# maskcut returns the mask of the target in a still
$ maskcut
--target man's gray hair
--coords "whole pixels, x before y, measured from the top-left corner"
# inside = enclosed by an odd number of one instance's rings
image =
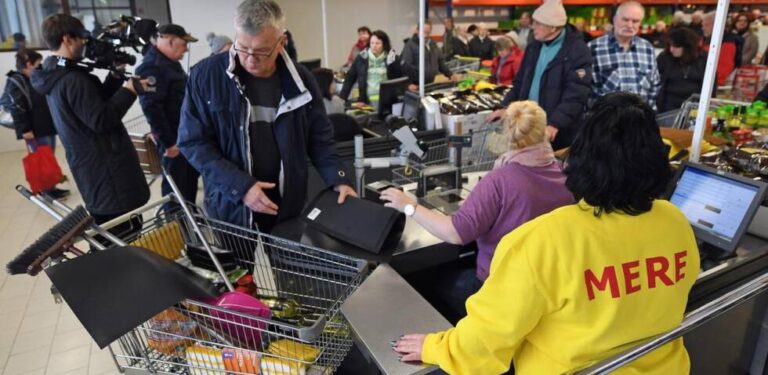
[[[244,0],[237,8],[235,16],[235,27],[240,30],[248,34],[254,35],[259,33],[266,27],[273,26],[282,32],[284,28],[284,16],[282,11],[278,4],[274,1],[268,0]]]
[[[617,9],[616,11],[616,15],[617,15],[621,14],[624,9],[631,7],[635,7],[641,9],[645,15],[645,10],[643,5],[639,2],[634,0],[630,1],[626,1],[620,4]]]

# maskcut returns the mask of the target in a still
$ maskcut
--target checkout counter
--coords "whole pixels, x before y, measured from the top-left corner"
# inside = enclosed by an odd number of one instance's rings
[[[404,333],[427,333],[446,329],[452,326],[405,278],[432,267],[457,261],[473,254],[471,249],[444,243],[430,234],[413,220],[407,218],[401,239],[397,244],[377,254],[371,253],[334,239],[309,227],[300,219],[280,224],[272,230],[274,235],[366,260],[376,266],[366,280],[342,307],[342,311],[352,327],[358,346],[374,370],[384,374],[418,374],[440,372],[438,368],[400,362],[390,343]],[[711,373],[727,373],[734,369],[749,371],[750,367],[764,366],[768,355],[768,323],[763,323],[768,314],[768,292],[728,313],[686,334],[686,344],[692,361],[692,373],[708,373],[714,369],[722,369]],[[762,274],[768,267],[768,240],[749,233],[742,233],[732,256],[707,262],[690,296],[687,311],[693,311],[716,298]],[[398,144],[396,139],[381,136],[382,129],[378,129],[371,144],[381,143],[381,150],[371,148],[380,155],[387,155]],[[463,186],[462,197],[466,197],[485,172],[472,172],[464,175],[466,182]],[[434,140],[446,136],[438,131],[416,133]],[[392,178],[387,175],[366,174],[368,181]],[[347,145],[340,145],[340,152],[348,160],[351,153]],[[404,186],[406,191],[415,191],[413,184]],[[754,233],[763,235],[759,230],[749,230]]]

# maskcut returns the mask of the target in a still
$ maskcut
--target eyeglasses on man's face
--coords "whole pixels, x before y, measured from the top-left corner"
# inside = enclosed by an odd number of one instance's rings
[[[276,43],[267,51],[263,49],[250,50],[241,48],[241,43],[236,37],[235,43],[234,50],[238,53],[242,54],[246,56],[257,57],[262,57],[266,58],[271,57],[278,47],[280,46],[283,41],[284,35],[280,35],[282,36],[278,37]]]

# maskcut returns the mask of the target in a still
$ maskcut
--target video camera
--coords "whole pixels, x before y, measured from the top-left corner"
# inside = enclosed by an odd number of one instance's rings
[[[124,50],[129,47],[138,53],[140,47],[144,47],[157,32],[157,23],[153,20],[121,15],[110,24],[104,27],[98,36],[88,35],[84,56],[89,61],[83,63],[91,68],[102,69],[107,69],[125,78],[125,73],[116,69],[122,65],[135,65],[136,57]]]

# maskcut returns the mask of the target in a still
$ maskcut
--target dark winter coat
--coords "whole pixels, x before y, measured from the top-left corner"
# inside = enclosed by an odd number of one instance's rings
[[[579,33],[573,26],[568,25],[562,47],[555,57],[547,66],[541,78],[539,94],[539,104],[546,112],[548,124],[558,128],[558,133],[553,143],[553,148],[558,149],[569,146],[575,136],[582,116],[585,112],[591,88],[592,78],[592,57],[589,49]],[[537,62],[542,48],[542,42],[535,41],[526,48],[521,66],[513,82],[513,87],[501,103],[505,106],[514,101],[527,100],[529,95]]]
[[[249,120],[250,104],[235,72],[236,64],[236,53],[232,50],[203,59],[191,70],[181,116],[177,145],[193,167],[201,173],[205,186],[205,206],[210,217],[241,226],[252,226],[252,215],[241,199],[257,181],[249,172],[253,163],[249,137]],[[282,97],[274,125],[274,135],[279,149],[282,166],[280,183],[274,189],[280,189],[282,198],[278,213],[278,221],[294,218],[300,214],[306,199],[308,175],[308,159],[312,162],[328,186],[351,183],[346,177],[334,147],[333,130],[326,114],[322,95],[314,77],[303,65],[293,63],[284,51],[277,60],[277,69],[281,82]]]
[[[657,100],[657,107],[659,112],[664,112],[680,108],[685,100],[695,93],[700,94],[706,69],[707,57],[705,53],[701,55],[689,65],[683,66],[681,59],[676,58],[666,51],[660,54],[657,58],[657,64],[660,75],[661,86]]]
[[[434,41],[426,38],[425,42],[428,46],[425,56],[425,84],[433,83],[436,75],[440,73],[450,77],[452,73],[445,63],[442,52]],[[404,73],[408,76],[411,82],[418,84],[419,78],[419,36],[415,34],[406,44],[400,57]]]
[[[8,77],[4,91],[8,93],[13,100],[14,105],[10,110],[13,120],[17,139],[22,139],[22,135],[27,132],[32,131],[35,137],[53,136],[57,134],[45,96],[33,89],[29,78],[20,72],[10,71],[6,76]],[[11,77],[23,85],[24,89],[11,82]]]
[[[58,133],[66,152],[67,160],[78,188],[89,211],[99,215],[110,215],[121,214],[140,207],[148,201],[150,193],[135,149],[121,120],[136,99],[135,95],[122,87],[122,80],[109,76],[103,83],[85,69],[71,64],[58,65],[59,57],[51,56],[44,60],[42,66],[33,72],[31,82],[35,90],[45,95]]]
[[[367,93],[368,65],[368,51],[367,49],[360,52],[354,61],[346,77],[341,91],[338,96],[347,101],[354,84],[357,83],[359,95],[358,100],[365,103],[370,103]],[[386,60],[387,74],[387,79],[395,79],[403,76],[402,70],[402,65],[399,58],[393,50],[389,50]]]
[[[155,91],[139,96],[140,104],[155,137],[165,149],[175,146],[179,124],[181,108],[184,98],[187,75],[178,61],[173,61],[169,59],[153,46],[149,49],[142,62],[136,69],[136,74],[144,78],[155,77]]]
[[[470,56],[478,57],[482,60],[489,60],[493,59],[494,45],[494,41],[487,37],[482,40],[477,36],[474,36],[469,42],[468,47]]]

